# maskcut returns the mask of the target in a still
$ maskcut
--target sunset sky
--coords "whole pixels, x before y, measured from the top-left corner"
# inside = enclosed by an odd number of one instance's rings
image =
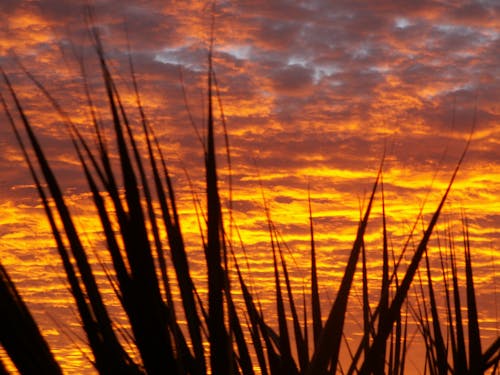
[[[422,205],[426,224],[442,196],[475,123],[471,145],[446,205],[442,223],[458,221],[463,212],[468,218],[485,343],[499,335],[498,308],[500,297],[494,287],[500,274],[500,5],[496,0],[458,1],[354,1],[340,0],[284,1],[244,1],[217,1],[214,16],[214,65],[230,141],[234,215],[249,254],[254,279],[262,301],[272,300],[272,263],[266,248],[269,242],[263,199],[268,203],[272,218],[290,248],[289,259],[298,289],[308,283],[308,187],[311,195],[320,265],[320,284],[326,310],[333,299],[358,222],[385,149],[384,186],[386,192],[388,223],[395,253],[399,254]],[[196,132],[204,138],[207,58],[212,20],[212,3],[203,1],[131,1],[93,0],[92,6],[104,47],[131,117],[138,120],[128,66],[127,35],[145,109],[161,142],[174,178],[195,273],[204,274],[196,265],[202,260],[199,232],[186,170],[198,198],[203,198],[203,150]],[[92,136],[78,59],[83,57],[91,91],[105,121],[102,80],[84,16],[86,2],[57,0],[31,1],[1,0],[0,5],[0,64],[13,82],[55,168],[92,252],[99,254],[99,227],[87,203],[88,189],[60,118],[22,71],[19,61],[52,93],[86,135]],[[83,347],[67,288],[43,209],[4,112],[0,110],[0,258],[39,318],[54,350],[70,371],[88,365],[72,341]],[[374,206],[373,225],[367,229],[368,251],[373,278],[380,281],[380,231],[381,199]],[[221,121],[216,124],[222,198],[226,206],[229,181]],[[453,227],[458,244],[462,239],[459,224]],[[407,370],[418,372],[418,358]],[[3,80],[0,91],[7,93]]]

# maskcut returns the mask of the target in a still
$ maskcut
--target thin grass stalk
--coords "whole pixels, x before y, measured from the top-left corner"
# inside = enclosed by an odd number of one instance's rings
[[[342,334],[342,336],[343,340],[346,347],[347,351],[349,355],[350,360],[352,361],[354,357],[350,346],[349,343],[348,339],[344,331]],[[341,368],[340,363],[339,365],[339,371]],[[331,368],[330,370],[332,370]]]
[[[494,374],[498,373],[499,365],[500,354],[499,354],[496,359],[490,367],[490,365],[486,365],[488,366],[487,368],[493,367],[492,372]]]

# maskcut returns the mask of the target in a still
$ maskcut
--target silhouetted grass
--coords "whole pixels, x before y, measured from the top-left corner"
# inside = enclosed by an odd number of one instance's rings
[[[12,83],[4,73],[5,84],[19,118],[15,118],[12,110],[1,96],[3,107],[31,173],[47,216],[93,358],[94,369],[103,374],[254,374],[257,367],[263,375],[295,374],[320,375],[344,372],[339,360],[346,333],[344,327],[348,303],[360,257],[362,274],[362,310],[364,334],[346,369],[348,374],[404,374],[408,348],[408,310],[412,309],[427,351],[426,366],[432,374],[479,374],[489,369],[497,370],[500,354],[500,342],[498,337],[488,349],[482,350],[475,294],[468,229],[464,218],[464,247],[466,270],[467,324],[463,318],[454,247],[449,248],[449,271],[442,257],[441,266],[446,286],[451,277],[452,292],[446,291],[447,325],[441,321],[427,251],[432,234],[468,148],[467,144],[440,202],[422,236],[401,279],[398,275],[399,260],[391,267],[383,188],[383,157],[369,199],[360,222],[339,288],[326,320],[322,318],[317,272],[313,214],[309,197],[311,279],[309,308],[303,291],[303,316],[299,316],[298,292],[293,289],[280,238],[266,206],[274,279],[277,324],[263,313],[259,303],[242,274],[237,257],[226,233],[227,222],[223,217],[219,193],[216,157],[214,107],[214,80],[211,51],[208,57],[207,90],[208,117],[206,142],[203,146],[205,159],[206,217],[200,217],[206,228],[206,240],[202,237],[209,294],[204,301],[199,296],[190,270],[173,184],[157,139],[145,113],[131,60],[130,69],[140,120],[139,126],[132,125],[109,68],[98,33],[93,31],[92,36],[102,75],[102,81],[113,126],[113,136],[118,152],[118,164],[113,164],[98,121],[89,89],[85,87],[88,108],[92,118],[97,150],[93,152],[66,112],[34,77],[26,72],[45,97],[66,126],[91,194],[112,264],[110,279],[129,322],[133,338],[129,344],[140,354],[140,360],[133,360],[124,346],[113,317],[108,312],[84,246],[57,179]],[[1,343],[20,372],[56,374],[61,371],[30,314],[3,267],[0,267],[0,289],[3,314],[0,320]],[[368,298],[378,289],[369,283],[364,237],[376,197],[381,189],[383,242],[380,249],[382,264],[378,303],[373,311]],[[424,256],[428,297],[422,287],[417,306],[409,306],[408,295],[416,277],[420,278],[420,263]],[[229,257],[233,261],[237,281],[233,287],[228,267]],[[137,144],[139,136],[146,141],[147,153],[142,155]],[[243,300],[240,304],[232,298],[235,287],[240,289]],[[180,291],[179,301],[173,298],[172,287]],[[154,212],[155,205],[160,206],[161,220]],[[160,234],[164,228],[168,240],[163,241]],[[466,323],[468,332],[466,341],[463,327]],[[113,210],[106,209],[106,201],[112,205]],[[185,321],[187,329],[181,328],[181,321]],[[313,318],[309,328],[308,316]]]

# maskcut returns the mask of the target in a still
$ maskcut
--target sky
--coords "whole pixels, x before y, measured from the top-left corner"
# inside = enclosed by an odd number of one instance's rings
[[[212,23],[214,32],[213,61],[222,105],[215,108],[218,120],[223,110],[230,146],[234,216],[246,245],[253,249],[249,256],[264,300],[272,277],[266,246],[269,242],[263,204],[268,204],[273,219],[289,246],[297,284],[307,283],[307,269],[299,266],[308,259],[308,188],[311,196],[325,300],[331,301],[356,231],[357,222],[385,151],[384,179],[388,219],[395,252],[399,251],[422,206],[426,223],[435,209],[472,131],[472,141],[445,208],[446,221],[452,223],[464,213],[468,217],[486,342],[498,334],[498,297],[493,287],[498,280],[500,236],[500,10],[499,1],[338,1],[217,1],[214,12],[209,1],[131,1],[93,0],[94,24],[99,28],[103,43],[124,100],[137,120],[127,58],[132,57],[145,110],[159,136],[176,184],[186,236],[193,252],[192,263],[199,263],[199,236],[188,178],[192,181],[195,195],[203,195],[203,148],[198,137],[204,138],[207,57]],[[0,66],[7,72],[25,105],[60,178],[78,223],[98,253],[99,229],[86,202],[88,195],[75,155],[60,120],[20,68],[20,63],[54,95],[85,135],[91,136],[88,110],[83,97],[84,81],[77,60],[85,60],[86,76],[97,105],[103,107],[101,77],[87,30],[84,0],[5,1],[0,2]],[[0,258],[43,323],[52,346],[72,368],[79,355],[60,331],[78,326],[76,319],[62,318],[68,298],[47,223],[27,169],[4,114],[0,110],[0,210]],[[219,120],[216,140],[219,148],[220,185],[227,203],[229,180],[222,126]],[[376,254],[381,207],[378,202],[368,240],[373,255],[371,266],[375,276],[379,265]],[[459,224],[454,229],[458,241],[461,234]]]

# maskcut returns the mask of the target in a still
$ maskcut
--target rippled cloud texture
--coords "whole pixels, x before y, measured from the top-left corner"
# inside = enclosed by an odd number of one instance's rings
[[[396,247],[400,246],[423,205],[425,214],[434,210],[474,126],[471,147],[453,190],[445,213],[451,222],[464,212],[469,218],[477,265],[478,288],[483,301],[499,299],[491,292],[495,283],[491,266],[499,264],[500,224],[500,4],[496,1],[272,1],[218,1],[214,13],[214,65],[231,146],[234,213],[245,242],[258,248],[268,242],[262,195],[270,205],[271,215],[299,261],[307,261],[308,187],[312,198],[321,263],[320,276],[326,282],[344,269],[345,253],[352,242],[359,214],[385,149],[386,163],[384,174],[388,215]],[[83,60],[88,81],[97,106],[105,109],[100,73],[87,29],[90,21],[98,27],[125,103],[134,107],[128,63],[130,49],[145,109],[162,142],[177,184],[188,233],[194,254],[200,254],[199,235],[185,169],[190,173],[196,195],[203,194],[203,150],[196,133],[204,134],[207,59],[213,7],[207,2],[161,1],[93,1],[94,20],[88,21],[84,1],[25,1],[3,0],[0,4],[0,64],[12,80],[28,110],[66,190],[73,211],[81,215],[80,226],[86,230],[90,243],[99,244],[99,228],[86,205],[86,187],[70,142],[58,116],[22,72],[19,62],[47,87],[85,134],[91,132],[78,59]],[[4,214],[0,221],[0,252],[2,259],[29,300],[56,316],[67,300],[49,230],[25,165],[2,111],[0,115],[0,207]],[[220,147],[221,187],[227,192],[228,183],[222,129],[220,125],[217,140]],[[498,323],[493,304],[485,304],[483,317],[493,338]],[[263,274],[272,264],[257,249],[249,258]],[[55,328],[47,329],[56,343],[60,335]],[[371,238],[380,241],[380,230],[374,226]],[[325,287],[324,293],[331,300],[333,292]],[[337,251],[339,263],[331,257]],[[42,280],[51,280],[49,289]],[[53,288],[53,296],[44,293]],[[131,108],[131,118],[138,115]]]

